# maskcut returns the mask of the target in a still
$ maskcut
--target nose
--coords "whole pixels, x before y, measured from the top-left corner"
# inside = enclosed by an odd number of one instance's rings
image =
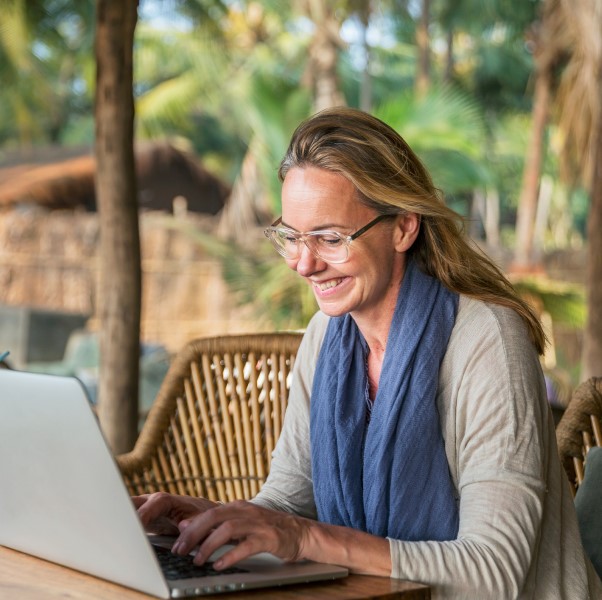
[[[300,248],[300,254],[298,259],[291,266],[297,273],[303,277],[308,277],[314,273],[321,270],[325,267],[325,262],[319,258],[308,248],[306,244],[302,244]]]

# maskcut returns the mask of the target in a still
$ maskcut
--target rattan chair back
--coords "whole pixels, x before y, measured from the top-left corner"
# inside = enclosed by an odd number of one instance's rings
[[[205,497],[218,502],[252,498],[259,490],[269,471],[272,451],[280,434],[287,403],[292,369],[302,333],[270,333],[206,338],[191,341],[175,357],[145,422],[133,450],[116,458],[130,493],[134,495],[160,491]]]
[[[578,386],[574,391],[567,408],[559,422],[556,431],[559,451],[561,459],[574,493],[583,480],[585,463],[588,451],[595,446],[602,446],[602,377],[592,377]]]

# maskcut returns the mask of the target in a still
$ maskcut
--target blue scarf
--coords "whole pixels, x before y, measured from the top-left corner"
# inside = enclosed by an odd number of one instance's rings
[[[410,259],[405,273],[389,333],[378,391],[370,414],[367,373],[367,344],[350,315],[330,319],[318,360],[311,394],[310,431],[314,496],[320,521],[349,527],[384,537],[405,540],[448,540],[456,538],[458,530],[458,509],[444,447],[436,401],[439,370],[455,320],[459,296],[444,288],[439,281],[426,275]]]

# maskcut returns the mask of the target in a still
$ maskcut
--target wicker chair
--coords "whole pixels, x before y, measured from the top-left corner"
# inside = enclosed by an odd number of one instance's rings
[[[117,461],[129,491],[134,495],[159,491],[200,496],[219,501],[251,498],[258,492],[268,473],[273,449],[280,434],[285,410],[287,406],[291,372],[302,333],[271,333],[198,339],[189,343],[175,357],[145,422],[132,452],[117,456]]]
[[[602,377],[592,377],[578,386],[574,391],[568,406],[561,419],[556,430],[559,451],[562,463],[568,476],[574,493],[583,480],[587,452],[594,446],[602,446]]]

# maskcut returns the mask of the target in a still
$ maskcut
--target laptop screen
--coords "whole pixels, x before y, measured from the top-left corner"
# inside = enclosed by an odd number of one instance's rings
[[[83,387],[76,378],[0,370],[0,479],[2,486],[0,497],[0,544],[163,598],[333,578],[346,576],[345,568],[315,563],[286,564],[270,555],[253,557],[240,563],[240,572],[213,574],[202,579],[167,578],[162,571],[155,553],[139,520],[113,457],[103,437]]]

